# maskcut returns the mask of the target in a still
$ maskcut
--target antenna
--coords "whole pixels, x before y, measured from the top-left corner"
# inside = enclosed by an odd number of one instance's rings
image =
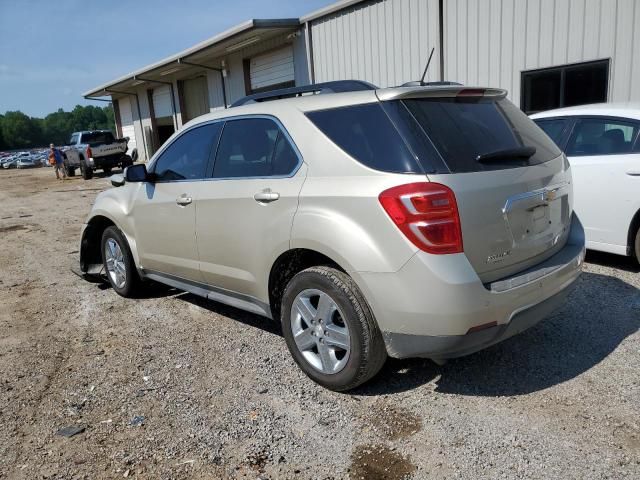
[[[424,80],[426,76],[430,63],[432,59],[433,54],[434,54],[435,49],[434,46],[431,50],[427,63],[420,81],[420,85],[424,85]]]

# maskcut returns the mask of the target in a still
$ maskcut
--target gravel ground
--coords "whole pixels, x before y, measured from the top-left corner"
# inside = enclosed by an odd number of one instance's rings
[[[368,479],[433,478],[640,478],[640,270],[625,258],[589,253],[582,277],[566,305],[544,322],[521,335],[485,351],[439,367],[427,360],[390,361],[372,382],[349,394],[336,394],[316,386],[295,367],[277,326],[259,317],[190,295],[165,289],[138,301],[122,299],[103,284],[86,282],[71,274],[81,225],[97,192],[109,186],[108,179],[56,181],[49,168],[30,171],[0,170],[0,478],[364,478]],[[69,439],[56,433],[65,426],[85,430]]]

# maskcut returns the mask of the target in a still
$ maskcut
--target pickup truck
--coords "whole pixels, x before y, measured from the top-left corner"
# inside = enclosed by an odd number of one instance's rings
[[[73,132],[67,145],[63,150],[64,156],[64,166],[68,176],[74,176],[76,169],[80,169],[82,175],[85,180],[91,179],[95,170],[101,169],[108,175],[114,167],[124,168],[133,164],[133,160],[127,153],[128,138],[116,139],[110,130],[94,130]]]

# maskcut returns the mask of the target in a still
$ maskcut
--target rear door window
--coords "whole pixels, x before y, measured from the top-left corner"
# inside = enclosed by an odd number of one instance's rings
[[[561,155],[560,150],[540,128],[511,102],[505,99],[497,100],[479,96],[464,97],[408,99],[403,102],[435,147],[452,173],[471,172],[519,167],[547,162]],[[484,163],[477,161],[477,156],[507,150],[520,149],[524,147],[535,147],[535,152],[529,159],[506,159]]]
[[[366,166],[376,170],[398,173],[423,173],[423,170],[407,147],[402,138],[378,102],[371,104],[359,105],[309,112],[306,115],[331,141],[356,160]]]
[[[533,121],[559,146],[565,130],[569,122],[567,119],[541,119]]]
[[[633,142],[638,132],[638,124],[634,122],[607,118],[583,118],[578,121],[569,140],[566,152],[567,156],[580,156],[621,154],[632,153]]]
[[[213,178],[236,178],[286,176],[293,173],[299,162],[299,158],[288,139],[276,122],[267,118],[248,118],[227,121],[224,127],[218,148],[214,165]]]

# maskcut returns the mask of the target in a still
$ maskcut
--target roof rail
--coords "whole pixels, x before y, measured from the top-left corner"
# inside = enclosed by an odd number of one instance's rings
[[[246,96],[233,103],[231,107],[239,106],[252,103],[295,97],[308,93],[322,94],[369,90],[374,90],[378,88],[374,85],[365,81],[355,80],[344,80],[340,81],[334,81],[319,83],[298,87],[293,87],[273,90]]]

